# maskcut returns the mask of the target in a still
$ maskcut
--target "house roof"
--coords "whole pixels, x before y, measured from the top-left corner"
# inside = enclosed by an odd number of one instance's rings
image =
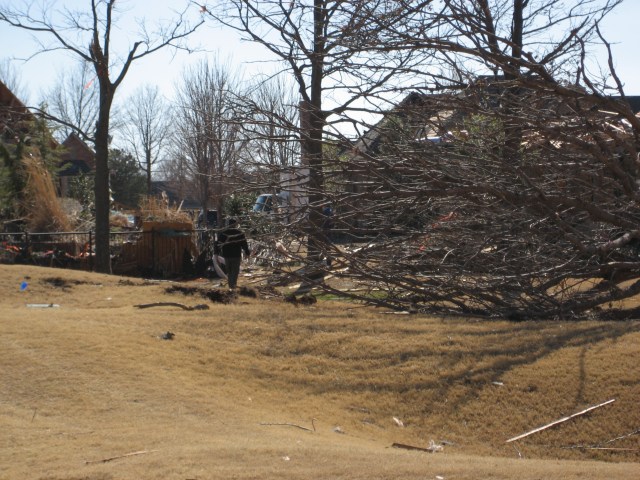
[[[445,94],[428,95],[417,92],[411,92],[397,105],[392,109],[384,114],[383,118],[372,127],[354,143],[352,147],[356,154],[363,154],[376,155],[380,153],[380,149],[386,135],[397,133],[398,126],[394,124],[392,119],[402,122],[414,123],[418,121],[421,125],[412,125],[419,137],[432,139],[439,138],[446,134],[446,125],[450,124],[460,117],[460,111],[452,110],[451,95]]]
[[[458,125],[465,115],[465,110],[470,107],[472,112],[477,102],[490,102],[484,107],[491,109],[496,107],[493,102],[500,103],[497,99],[504,90],[503,85],[491,83],[489,78],[483,78],[474,86],[481,87],[458,93],[442,94],[427,94],[416,92],[411,92],[399,103],[389,111],[384,114],[383,118],[366,132],[352,144],[352,150],[357,155],[378,155],[386,135],[393,134],[398,127],[391,122],[392,118],[412,123],[414,140],[436,144],[441,143],[447,143],[448,131]],[[542,108],[551,108],[561,115],[571,114],[562,105],[535,96],[530,99],[535,102],[539,102]],[[636,116],[640,111],[640,96],[627,96],[623,98]],[[609,99],[621,101],[623,97],[613,96]]]
[[[64,150],[60,156],[60,165],[63,170],[58,175],[76,175],[81,172],[86,173],[95,170],[95,152],[75,133],[71,133],[62,144]]]

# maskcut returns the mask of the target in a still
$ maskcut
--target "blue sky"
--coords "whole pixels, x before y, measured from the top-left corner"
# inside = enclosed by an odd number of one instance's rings
[[[174,55],[167,51],[158,53],[144,61],[134,64],[118,93],[120,101],[134,91],[137,86],[147,83],[158,85],[167,96],[171,94],[185,67],[215,52],[223,60],[227,60],[231,65],[239,66],[246,62],[255,62],[266,57],[266,52],[261,46],[239,42],[236,32],[210,28],[205,25],[193,39],[194,43],[200,44],[206,51],[191,55],[179,54]],[[640,0],[625,0],[608,19],[604,27],[604,33],[613,46],[616,69],[625,86],[627,95],[640,95],[640,64],[638,52],[640,34],[638,24],[640,16]],[[42,96],[42,92],[51,87],[58,77],[58,72],[73,65],[68,53],[47,53],[35,57],[27,62],[16,60],[12,62],[15,69],[21,71],[22,82],[30,91],[29,102],[37,102]],[[25,33],[0,22],[0,59],[14,57],[27,59],[37,48]],[[174,0],[153,0],[153,12],[147,12],[150,1],[123,0],[122,4],[129,8],[127,22],[141,15],[149,15],[164,11],[167,18],[171,17],[170,9],[178,9],[182,3]],[[264,63],[248,63],[243,68],[252,76],[273,69]],[[84,5],[87,0],[68,0],[57,3]],[[193,4],[191,13],[198,18],[198,7]],[[14,3],[16,0],[0,0],[0,3]]]
[[[625,93],[629,95],[640,95],[640,27],[638,23],[640,16],[640,0],[626,0],[607,18],[603,29],[606,38],[612,45],[616,70],[621,79],[625,85]]]

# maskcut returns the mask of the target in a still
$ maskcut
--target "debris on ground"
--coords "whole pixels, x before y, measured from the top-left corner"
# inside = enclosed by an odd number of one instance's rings
[[[141,309],[146,308],[167,306],[173,306],[181,308],[188,311],[199,310],[208,310],[209,306],[205,304],[198,304],[194,306],[190,306],[183,304],[175,302],[153,302],[155,303],[133,305],[136,307]]]
[[[256,290],[252,288],[244,286],[240,286],[238,290],[238,294],[241,296],[253,298],[257,298],[258,294]]]
[[[232,291],[227,291],[219,289],[210,289],[194,287],[188,287],[177,285],[173,285],[166,288],[164,292],[170,294],[179,293],[188,296],[199,294],[202,297],[207,299],[214,303],[221,303],[225,304],[232,303],[235,298],[235,293]]]
[[[406,444],[398,443],[394,443],[390,446],[393,448],[397,448],[409,450],[421,451],[431,453],[442,452],[445,448],[441,445],[437,444],[431,439],[429,446],[425,448]]]
[[[316,297],[309,293],[306,293],[298,297],[293,293],[292,293],[285,296],[284,299],[285,302],[294,304],[295,305],[312,305],[318,302],[317,301]]]
[[[393,420],[395,424],[399,427],[404,427],[404,423],[399,419],[396,417],[392,417]]]

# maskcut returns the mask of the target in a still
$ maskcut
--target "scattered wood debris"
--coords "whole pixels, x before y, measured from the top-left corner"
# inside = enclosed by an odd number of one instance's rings
[[[199,310],[208,310],[209,306],[205,304],[198,304],[193,306],[189,306],[184,304],[173,302],[153,302],[155,303],[133,305],[136,307],[142,309],[146,308],[168,306],[173,306],[181,308],[188,311]]]
[[[571,419],[585,414],[591,411],[609,404],[615,402],[615,398],[607,401],[594,406],[588,408],[545,425],[512,438],[506,440],[506,444],[526,437],[533,434],[547,429],[551,427],[567,421]]]

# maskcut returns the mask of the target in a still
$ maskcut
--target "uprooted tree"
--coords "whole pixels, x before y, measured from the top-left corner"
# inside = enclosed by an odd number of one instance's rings
[[[516,319],[529,318],[620,317],[631,313],[616,310],[616,302],[640,292],[640,212],[638,208],[638,140],[640,125],[609,58],[607,78],[591,77],[588,50],[596,43],[611,53],[599,29],[600,22],[619,1],[579,1],[566,10],[558,0],[445,1],[441,2],[399,2],[395,11],[388,2],[355,2],[338,6],[328,2],[292,2],[256,19],[275,27],[275,17],[292,24],[291,39],[319,26],[317,39],[297,57],[283,55],[268,33],[257,39],[256,23],[242,23],[243,30],[288,61],[295,76],[318,67],[325,82],[320,90],[301,88],[302,93],[318,123],[301,127],[302,148],[322,146],[310,159],[322,182],[310,182],[308,198],[312,207],[307,226],[320,239],[322,218],[313,218],[313,207],[329,199],[334,208],[332,237],[352,240],[350,244],[321,243],[322,254],[333,258],[332,275],[359,282],[368,289],[365,294],[348,294],[378,304],[421,311],[503,316]],[[326,129],[330,115],[348,115],[350,107],[383,114],[355,143],[327,142]],[[393,108],[376,110],[354,101],[365,89],[353,81],[356,65],[358,78],[389,75],[365,96],[372,105],[405,95]],[[305,7],[310,12],[340,12],[343,24],[333,32],[326,23],[302,22]],[[328,112],[318,107],[336,84],[352,95],[342,107]],[[357,46],[357,55],[343,55],[330,60],[322,45]],[[250,2],[233,2],[243,7],[241,19],[257,17]],[[379,60],[387,54],[404,62],[396,70]],[[341,72],[340,82],[326,72]],[[368,21],[357,22],[365,8]],[[330,147],[338,152],[333,157],[326,154]]]
[[[462,312],[518,318],[605,315],[597,309],[638,293],[639,242],[638,177],[638,122],[612,69],[610,78],[616,86],[613,97],[602,82],[587,76],[586,47],[599,36],[598,23],[616,2],[582,2],[569,13],[557,10],[555,19],[536,16],[542,6],[559,7],[559,2],[464,2],[450,1],[440,16],[455,29],[455,40],[425,39],[423,46],[455,59],[451,66],[455,74],[448,89],[437,95],[422,93],[410,98],[374,129],[380,148],[365,146],[356,163],[362,171],[375,171],[381,180],[369,191],[372,202],[390,206],[389,211],[397,212],[385,238],[360,251],[349,266],[356,265],[360,276],[380,274],[377,286],[391,292],[385,302],[431,311]],[[564,35],[551,43],[552,27],[565,23]],[[426,211],[432,218],[413,225],[405,222]],[[477,73],[479,64],[490,65],[490,74],[481,78]],[[401,224],[400,236],[391,231]],[[408,44],[406,36],[397,47]],[[496,9],[498,3],[507,9]]]

